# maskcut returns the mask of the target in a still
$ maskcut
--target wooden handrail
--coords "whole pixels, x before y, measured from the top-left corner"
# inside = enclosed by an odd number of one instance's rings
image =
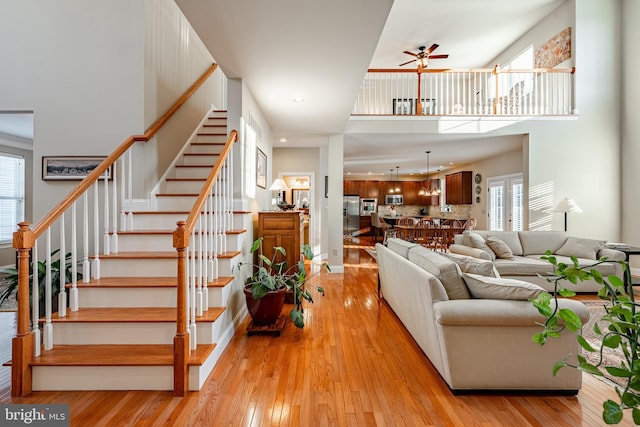
[[[544,68],[522,69],[501,69],[498,67],[496,73],[500,73],[566,73],[575,74],[575,67],[569,68]],[[452,73],[469,72],[474,73],[483,72],[492,73],[497,68],[490,68],[486,69],[482,68],[478,69],[439,69],[423,68],[421,73]],[[388,73],[416,73],[417,69],[400,69],[392,68],[394,69],[377,68],[375,69],[368,69],[367,72]]]
[[[159,130],[208,78],[219,66],[215,63],[210,66],[192,86],[170,107],[168,111],[151,125],[147,130],[144,135],[134,135],[130,136],[77,185],[71,191],[62,201],[47,213],[40,222],[33,226],[32,230],[34,235],[35,240],[48,228],[53,224],[58,217],[70,207],[72,203],[80,197],[112,164],[136,142],[141,141],[149,141]]]

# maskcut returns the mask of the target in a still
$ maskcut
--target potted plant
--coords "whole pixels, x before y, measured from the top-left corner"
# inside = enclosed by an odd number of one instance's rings
[[[17,268],[11,268],[0,271],[3,276],[3,280],[7,285],[0,295],[0,305],[15,292],[18,286],[18,272]],[[51,262],[51,279],[52,301],[52,310],[57,310],[57,297],[60,291],[61,257]],[[37,269],[39,289],[38,293],[39,297],[40,316],[44,316],[45,304],[44,300],[45,296],[46,261],[37,261]],[[65,256],[64,266],[65,283],[71,283],[72,279],[72,266],[70,260],[71,254],[69,251]],[[29,265],[29,281],[30,287],[33,279],[33,261]],[[51,259],[59,252],[59,248],[51,252]],[[77,279],[82,279],[82,273],[77,272]]]
[[[310,289],[314,289],[324,297],[324,289],[319,286],[311,285],[306,281],[314,275],[307,276],[303,260],[299,261],[297,266],[287,266],[286,261],[276,262],[277,255],[287,256],[283,247],[274,247],[274,254],[272,259],[264,256],[262,248],[263,237],[259,237],[253,243],[250,251],[252,255],[257,252],[258,264],[250,264],[255,268],[251,276],[246,279],[244,291],[249,312],[255,325],[268,325],[274,323],[278,318],[282,310],[286,291],[292,291],[294,304],[290,312],[290,318],[298,328],[304,328],[304,321],[302,304],[304,300],[313,303],[313,299]],[[303,248],[304,259],[313,260],[314,255],[309,245],[305,244]],[[323,263],[322,267],[331,271],[327,263]],[[243,262],[238,266],[242,268]]]
[[[576,258],[571,256],[572,264],[559,263],[549,250],[542,258],[554,266],[555,274],[546,280],[554,284],[554,292],[541,294],[531,302],[546,319],[541,332],[534,335],[533,340],[540,345],[544,345],[548,338],[557,337],[564,328],[577,333],[577,340],[584,351],[596,353],[597,364],[590,363],[582,354],[576,355],[577,364],[569,363],[566,358],[556,363],[553,368],[554,375],[563,367],[568,366],[596,376],[602,376],[606,373],[612,376],[620,378],[625,386],[615,389],[620,401],[606,400],[603,404],[603,420],[608,424],[617,424],[623,419],[624,411],[630,408],[634,424],[640,424],[640,307],[635,299],[632,285],[627,290],[622,279],[612,274],[606,278],[594,267],[606,261],[606,257],[601,258],[594,265],[587,267],[580,267]],[[571,309],[559,309],[557,304],[552,306],[551,301],[557,303],[558,296],[565,297],[575,296],[575,292],[561,287],[561,282],[568,281],[574,284],[588,279],[593,279],[602,286],[597,295],[601,299],[605,301],[605,313],[594,324],[593,330],[601,344],[597,346],[588,342],[583,335],[581,319]],[[603,352],[604,348],[617,349],[623,355],[619,366],[603,366]],[[623,274],[629,267],[625,261],[619,261],[623,266]]]

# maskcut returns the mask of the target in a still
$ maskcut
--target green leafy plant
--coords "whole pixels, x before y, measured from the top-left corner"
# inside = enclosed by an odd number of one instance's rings
[[[304,328],[304,321],[302,304],[304,300],[313,303],[314,301],[310,289],[314,290],[323,296],[325,291],[322,287],[309,284],[308,280],[319,272],[307,276],[303,260],[298,262],[296,266],[287,266],[286,261],[275,262],[279,253],[286,258],[286,250],[281,247],[274,247],[274,254],[271,260],[265,256],[262,248],[263,239],[262,236],[253,242],[250,252],[253,254],[258,251],[258,264],[251,264],[255,269],[252,275],[244,283],[251,286],[253,298],[259,299],[263,297],[269,292],[284,289],[293,292],[294,304],[289,316],[297,328]],[[306,244],[302,248],[305,259],[313,260],[314,256],[310,246]],[[328,271],[332,271],[327,263],[323,263],[322,267]],[[240,269],[244,264],[240,263]]]
[[[18,286],[18,272],[17,268],[11,268],[0,271],[4,276],[4,280],[8,285],[0,295],[0,305],[15,292]],[[53,259],[60,249],[55,249],[51,254],[52,261],[51,264],[51,282],[52,298],[56,297],[60,290],[61,260],[59,256],[54,262]],[[37,266],[39,290],[40,315],[44,314],[45,282],[47,265],[45,261],[38,261]],[[65,262],[64,273],[65,277],[64,284],[72,282],[72,265],[70,261],[71,254],[70,252],[65,255]],[[29,266],[29,284],[32,285],[33,275],[33,261]],[[77,272],[77,279],[82,279],[82,273]]]
[[[624,411],[630,409],[634,424],[640,424],[640,364],[638,347],[640,336],[640,311],[635,299],[632,286],[625,290],[624,281],[615,275],[605,277],[594,267],[607,261],[605,256],[589,267],[580,267],[576,257],[571,257],[572,264],[558,262],[549,250],[542,258],[554,266],[554,275],[546,278],[549,282],[554,283],[553,293],[543,293],[531,300],[533,304],[546,319],[542,331],[533,335],[533,340],[540,345],[544,345],[548,338],[558,337],[565,328],[577,333],[577,340],[584,351],[596,353],[598,362],[592,365],[583,355],[576,355],[577,364],[568,362],[568,357],[556,363],[553,368],[554,377],[561,368],[568,366],[596,376],[608,375],[622,378],[624,387],[615,389],[620,401],[606,400],[603,404],[603,421],[608,424],[617,424],[623,419]],[[581,335],[582,322],[576,313],[569,309],[558,307],[557,301],[559,297],[575,297],[574,292],[561,286],[563,280],[574,284],[591,279],[602,286],[597,294],[598,298],[608,302],[605,306],[605,313],[599,320],[607,322],[609,326],[602,331],[596,321],[593,330],[600,340],[600,346],[593,346]],[[603,352],[604,348],[619,349],[623,356],[619,366],[603,366]],[[627,262],[618,261],[623,267],[623,273],[628,269]]]

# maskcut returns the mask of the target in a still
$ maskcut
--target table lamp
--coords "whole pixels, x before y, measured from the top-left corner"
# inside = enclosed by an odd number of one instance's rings
[[[289,188],[282,178],[278,178],[273,181],[273,182],[269,188],[270,191],[278,191],[278,196],[276,205],[280,205],[282,198],[282,192],[289,189]]]

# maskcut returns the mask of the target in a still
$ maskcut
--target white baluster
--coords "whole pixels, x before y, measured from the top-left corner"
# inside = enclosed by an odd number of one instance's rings
[[[58,253],[59,257],[59,282],[58,305],[58,317],[66,317],[66,306],[67,302],[66,287],[66,264],[65,219],[65,213],[62,213],[60,219],[60,249]]]
[[[84,192],[83,199],[83,255],[83,283],[90,283],[90,272],[89,249],[89,234],[88,201],[88,190]]]
[[[76,203],[75,200],[71,207],[72,219],[71,242],[72,246],[71,253],[71,266],[72,284],[69,295],[70,303],[70,309],[73,313],[78,310],[78,300],[77,277],[78,272],[77,247],[77,226]]]
[[[116,167],[116,171],[119,171],[121,179],[120,180],[121,191],[120,192],[122,200],[121,215],[121,222],[120,220],[121,231],[127,231],[132,229],[127,220],[128,218],[128,214],[127,210],[130,211],[131,210],[130,201],[126,210],[124,207],[124,203],[127,202],[126,195],[126,189],[125,164],[126,152],[118,161],[118,166]],[[127,152],[131,150],[130,148]]]
[[[29,260],[32,266],[32,291],[31,295],[32,301],[32,331],[34,335],[34,356],[37,357],[41,355],[41,341],[42,339],[39,324],[40,315],[39,314],[39,294],[40,296],[39,287],[39,277],[37,265],[38,253],[38,244],[36,238],[33,248],[30,260]]]
[[[111,248],[113,253],[118,253],[118,213],[119,209],[117,185],[118,181],[117,176],[115,169],[115,161],[110,168],[113,180],[112,187],[112,238],[111,240],[112,244]]]
[[[53,348],[53,327],[51,323],[51,314],[52,310],[51,303],[52,296],[51,287],[51,237],[50,228],[48,228],[46,232],[46,249],[45,260],[46,264],[45,269],[45,324],[43,328],[43,334],[44,350],[50,350]],[[36,271],[37,266],[34,266],[34,271]]]
[[[214,238],[213,231],[214,233],[213,224],[213,186],[209,193],[207,199],[207,204],[208,208],[207,213],[207,237],[208,235],[207,243],[208,265],[207,271],[208,271],[207,281],[209,282],[213,281],[215,277],[213,257],[213,244]],[[206,293],[204,298],[208,298]],[[208,301],[207,306],[208,308]]]
[[[191,350],[195,350],[197,346],[197,339],[196,316],[196,268],[195,259],[196,255],[195,250],[195,244],[190,244],[190,261],[191,265],[189,282],[191,298],[190,315],[190,329],[191,333],[190,337],[191,341]],[[190,242],[193,242],[194,236],[191,232]]]
[[[197,257],[197,266],[196,283],[197,287],[196,296],[196,316],[201,317],[203,313],[203,299],[202,290],[203,284],[202,257],[204,251],[202,245],[202,217],[200,213],[197,225],[198,233],[197,248],[198,246]]]
[[[104,178],[104,213],[103,211],[104,223],[103,228],[104,254],[107,255],[111,253],[110,245],[109,226],[109,186],[107,176],[105,173]],[[96,182],[99,186],[99,178]]]
[[[99,196],[98,187],[99,179],[94,184],[94,247],[93,272],[93,279],[100,279],[100,265],[99,252],[100,248],[99,223]]]

